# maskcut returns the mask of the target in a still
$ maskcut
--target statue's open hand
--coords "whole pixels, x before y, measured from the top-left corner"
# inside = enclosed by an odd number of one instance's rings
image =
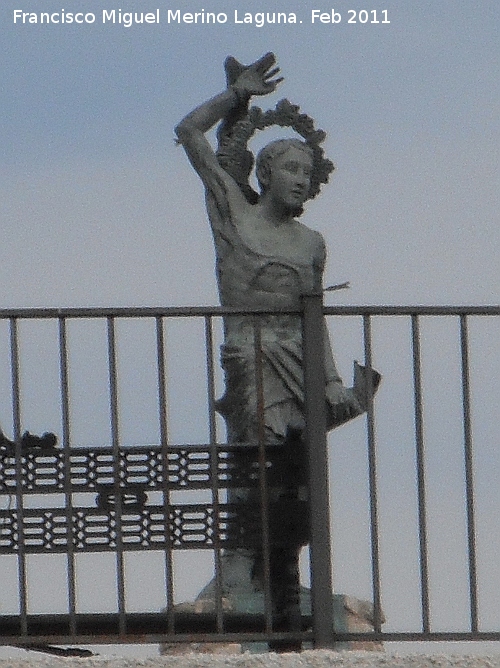
[[[268,53],[247,67],[241,72],[233,85],[234,89],[243,94],[254,95],[265,95],[274,92],[277,86],[283,79],[283,77],[274,78],[280,71],[279,67],[274,67],[276,60],[273,53]]]

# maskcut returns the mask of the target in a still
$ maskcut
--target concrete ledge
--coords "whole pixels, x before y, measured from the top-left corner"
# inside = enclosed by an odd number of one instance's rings
[[[430,655],[399,655],[380,652],[333,652],[321,650],[311,650],[296,654],[246,654],[224,655],[185,654],[181,656],[168,656],[145,658],[121,658],[97,657],[81,659],[56,658],[48,657],[19,660],[12,659],[0,660],[0,668],[188,668],[500,668],[500,655],[485,656],[447,655],[442,654]]]

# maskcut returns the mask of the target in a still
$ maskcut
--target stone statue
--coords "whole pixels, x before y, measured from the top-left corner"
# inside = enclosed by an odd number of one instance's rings
[[[270,52],[246,68],[231,57],[226,60],[227,89],[190,112],[175,128],[178,138],[205,187],[207,211],[213,234],[216,253],[216,271],[221,305],[226,306],[300,309],[302,295],[321,291],[326,252],[323,236],[298,221],[305,203],[317,194],[333,168],[320,146],[326,134],[315,129],[312,120],[287,101],[280,101],[275,110],[264,113],[258,108],[247,109],[251,96],[263,96],[275,91],[282,79]],[[270,504],[293,508],[292,500],[306,500],[307,494],[300,472],[305,468],[303,436],[304,425],[304,401],[301,317],[284,313],[260,317],[261,329],[263,417],[266,447],[277,447],[290,453],[290,474],[281,487],[270,489]],[[217,409],[225,418],[229,443],[256,444],[259,436],[258,401],[253,319],[244,315],[225,317],[222,362],[225,378],[225,394],[217,403]],[[223,595],[231,601],[232,608],[247,611],[262,610],[262,556],[257,549],[226,551],[223,557]],[[326,394],[328,430],[366,411],[367,385],[376,390],[380,377],[376,372],[357,365],[355,387],[345,387],[337,370],[329,343],[326,338]],[[305,528],[276,546],[271,535],[271,574],[274,608],[281,611],[290,603],[285,601],[298,595],[298,556],[301,546],[308,542]],[[254,161],[246,143],[255,130],[277,124],[290,127],[303,137],[273,141],[261,150],[256,159],[255,173],[261,193],[254,192],[248,181]],[[242,504],[256,503],[255,490],[232,490],[229,501]],[[205,135],[219,121],[218,149],[214,150]],[[201,594],[208,598],[213,584]]]

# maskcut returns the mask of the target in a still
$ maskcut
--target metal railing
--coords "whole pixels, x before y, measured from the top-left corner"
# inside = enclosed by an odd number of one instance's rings
[[[485,553],[489,550],[483,529],[481,537],[482,559],[477,544],[478,529],[476,495],[478,488],[483,498],[485,493],[477,479],[484,478],[484,468],[497,466],[496,439],[486,447],[475,436],[473,425],[490,428],[492,418],[483,402],[487,393],[490,410],[495,405],[497,395],[481,385],[493,375],[495,389],[500,390],[495,377],[495,364],[487,363],[497,353],[500,343],[499,306],[473,307],[386,307],[345,307],[326,308],[324,314],[334,316],[358,316],[362,318],[363,345],[366,365],[371,366],[373,358],[373,323],[390,318],[403,318],[408,321],[409,363],[405,379],[411,388],[413,417],[411,426],[414,455],[415,498],[416,504],[414,578],[419,601],[415,603],[414,629],[402,630],[409,620],[387,619],[389,630],[384,630],[384,599],[391,576],[384,564],[381,549],[385,532],[380,525],[380,489],[385,483],[379,471],[380,453],[383,445],[375,424],[384,421],[383,408],[369,406],[366,424],[370,544],[370,573],[373,608],[373,633],[336,633],[335,640],[424,641],[500,641],[500,619],[493,609],[480,606],[481,593],[485,593],[492,574],[487,571]],[[462,552],[458,552],[455,544],[439,546],[440,550],[449,549],[452,553],[450,572],[459,584],[458,594],[444,588],[438,580],[434,554],[439,544],[438,523],[429,520],[429,487],[434,487],[434,510],[444,498],[435,492],[441,484],[445,487],[449,484],[446,479],[436,480],[428,461],[428,450],[434,449],[433,460],[441,447],[445,456],[451,442],[454,448],[454,466],[461,465],[461,479],[455,474],[456,489],[453,494],[455,505],[454,515],[449,521],[460,515],[463,525],[459,529]],[[439,411],[432,405],[436,398],[442,400],[444,408],[451,399],[455,400],[454,423],[448,423],[449,415],[442,418],[443,424],[439,430],[435,424],[428,427],[425,413],[432,412],[434,422],[439,421]],[[437,336],[432,340],[426,331],[425,356],[422,351],[422,328],[432,323],[437,330],[444,321],[448,325],[447,340],[442,340]],[[480,342],[474,341],[474,361],[480,368],[472,380],[470,329],[471,320]],[[453,370],[453,376],[444,377],[438,362],[451,353],[456,358],[445,366],[447,371]],[[438,396],[437,388],[433,389],[434,397],[429,397],[429,385],[437,379],[448,396]],[[455,603],[460,598],[461,611],[459,623],[453,610]],[[483,448],[481,468],[475,460],[475,451]],[[441,619],[433,620],[433,608],[441,608]],[[479,579],[479,561],[483,562],[481,583]],[[402,600],[406,599],[407,591],[399,591]],[[489,321],[489,332],[485,332],[485,321]],[[449,614],[448,621],[444,620],[443,610]],[[489,619],[481,624],[481,616]],[[486,521],[495,521],[491,514]],[[477,410],[473,420],[473,405]]]
[[[319,648],[350,640],[500,640],[500,619],[487,583],[496,548],[487,541],[498,527],[494,492],[489,500],[483,488],[496,480],[497,457],[489,425],[494,416],[500,307],[324,307],[321,296],[305,297],[302,315],[309,478],[311,613],[302,611],[300,629],[273,613],[269,559],[276,523],[265,496],[282,464],[279,451],[269,454],[262,429],[256,444],[227,444],[214,406],[223,383],[216,359],[224,318],[243,314],[254,322],[257,372],[260,364],[259,321],[268,312],[221,308],[16,309],[0,311],[0,352],[2,428],[13,437],[0,447],[0,558],[4,567],[0,643],[22,645],[111,642],[311,642]],[[329,456],[325,416],[323,352],[325,315],[331,331],[340,366],[356,352],[384,375],[383,383],[366,416],[334,432]],[[221,588],[221,560],[224,550],[245,549],[257,543],[264,556],[264,608],[249,614],[226,610]],[[211,554],[211,573],[216,585],[213,610],[194,613],[178,607],[187,585],[178,575],[180,549]],[[373,632],[363,633],[335,629],[332,588],[373,600]],[[228,501],[228,489],[257,488],[261,499],[259,511],[246,517]],[[59,434],[58,447],[27,446],[22,432],[43,430]],[[95,553],[94,568],[100,569],[98,595],[89,602],[90,576],[83,577],[83,556]],[[130,606],[131,589],[151,591],[151,578],[160,603]],[[131,553],[147,555],[144,573],[135,571],[128,561]],[[441,490],[453,522],[459,519],[456,531],[442,517],[439,501]],[[440,451],[453,474],[449,480],[442,472]],[[42,564],[51,584],[36,580]],[[55,580],[59,583],[56,606],[50,602]],[[351,455],[338,455],[341,444]],[[235,456],[245,446],[245,457]]]

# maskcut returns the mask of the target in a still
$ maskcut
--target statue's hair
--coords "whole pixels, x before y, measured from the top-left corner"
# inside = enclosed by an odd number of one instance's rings
[[[314,153],[311,147],[305,142],[295,138],[288,138],[286,139],[279,139],[271,142],[261,149],[257,156],[255,170],[261,193],[265,193],[266,187],[263,177],[268,175],[273,161],[287,152],[291,148],[295,148],[304,152],[314,161]]]

